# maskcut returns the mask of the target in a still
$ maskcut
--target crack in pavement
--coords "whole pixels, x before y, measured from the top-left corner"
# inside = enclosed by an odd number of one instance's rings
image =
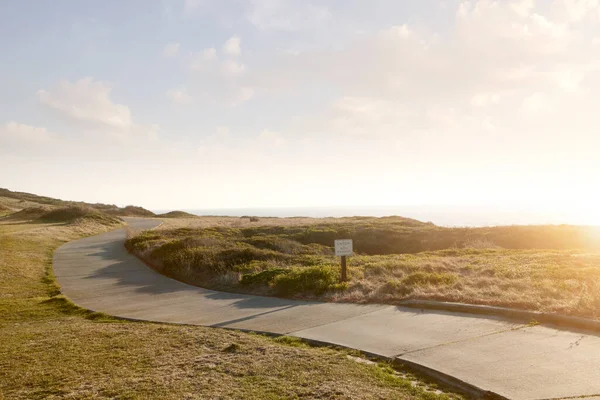
[[[401,357],[405,355],[440,347],[468,341],[485,337],[487,337],[504,333],[519,330],[526,328],[530,328],[530,325],[521,325],[515,327],[504,329],[489,333],[478,335],[473,336],[468,338],[459,339],[454,341],[451,341],[417,349],[408,351],[394,355],[394,357]]]

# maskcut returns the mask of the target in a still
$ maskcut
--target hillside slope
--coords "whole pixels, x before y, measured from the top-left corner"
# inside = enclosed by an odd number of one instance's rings
[[[82,207],[92,209],[104,214],[112,216],[151,217],[155,217],[154,213],[141,207],[131,205],[124,207],[119,207],[115,205],[96,203],[92,203],[69,201],[28,193],[12,191],[5,188],[0,188],[0,216],[22,211],[32,208],[38,208],[36,212],[43,213],[39,209],[49,211],[56,208],[73,207]]]

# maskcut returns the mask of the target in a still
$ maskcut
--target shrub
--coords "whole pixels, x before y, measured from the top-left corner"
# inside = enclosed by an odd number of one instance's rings
[[[162,214],[156,215],[156,217],[161,218],[198,218],[198,216],[182,211],[172,211]]]
[[[116,211],[117,216],[118,215],[126,216],[149,217],[154,217],[155,215],[154,213],[148,210],[138,206],[129,205],[125,207]]]
[[[81,219],[85,219],[96,222],[101,224],[110,225],[118,224],[120,221],[116,218],[105,214],[87,206],[75,205],[77,206],[72,206],[64,207],[49,211],[42,214],[39,219],[44,222],[60,223],[58,222],[70,223]]]
[[[315,294],[321,294],[326,291],[341,288],[338,284],[339,276],[339,270],[330,266],[313,266],[315,267],[291,268],[288,273],[275,276],[273,280],[273,287],[276,293],[283,295],[304,294],[314,293]]]
[[[239,282],[244,285],[267,285],[271,284],[275,277],[289,273],[291,269],[281,268],[271,268],[266,270],[254,273],[244,274]]]
[[[73,206],[71,207],[66,207],[60,208],[44,213],[40,218],[41,220],[49,222],[69,222],[74,220],[91,214],[96,211],[88,207],[78,206]]]
[[[261,249],[267,249],[288,254],[301,253],[307,251],[311,249],[295,241],[288,239],[270,235],[268,236],[256,236],[245,240],[244,242]]]
[[[148,249],[156,245],[156,242],[161,240],[161,235],[155,232],[151,231],[146,231],[129,238],[125,243],[125,246],[128,250],[136,252],[137,251],[143,251]]]
[[[419,286],[432,285],[436,286],[445,285],[450,285],[458,281],[458,277],[454,274],[450,273],[443,273],[421,272],[413,272],[402,279],[400,283],[406,286]]]

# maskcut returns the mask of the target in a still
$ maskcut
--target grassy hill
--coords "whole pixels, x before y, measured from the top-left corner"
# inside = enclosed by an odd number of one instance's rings
[[[511,307],[581,316],[600,319],[600,228],[580,226],[515,226],[475,228],[447,228],[400,217],[378,218],[358,217],[321,221],[315,219],[299,224],[283,219],[271,219],[266,226],[237,221],[237,225],[211,226],[202,218],[175,229],[172,224],[130,239],[125,245],[163,274],[195,285],[224,290],[295,298],[355,302],[397,303],[410,299],[436,300]],[[334,256],[333,245],[335,239],[353,239],[355,255],[349,259],[350,282],[340,283],[339,258]]]
[[[116,216],[147,217],[154,217],[154,213],[141,207],[135,206],[127,206],[122,208],[115,205],[111,205],[99,203],[91,203],[67,201],[28,193],[11,191],[4,188],[0,188],[0,216],[22,211],[30,208],[50,210],[55,208],[76,207],[82,207],[94,210],[105,215]],[[30,214],[37,211],[31,210]]]
[[[156,216],[159,218],[198,218],[198,216],[182,211],[172,211],[167,213],[159,214]]]
[[[36,198],[23,199],[32,207],[21,212],[21,217],[0,218],[0,399],[55,399],[62,398],[85,399],[288,399],[310,398],[327,399],[414,399],[441,400],[459,397],[440,392],[435,386],[383,364],[370,363],[358,354],[327,348],[312,348],[288,337],[274,339],[262,336],[212,328],[125,321],[79,308],[62,295],[52,273],[53,251],[65,242],[113,229],[95,220],[96,215],[107,216],[95,208],[62,203],[35,203]]]
[[[0,204],[0,217],[5,215],[13,213],[14,211],[13,209],[3,204]]]

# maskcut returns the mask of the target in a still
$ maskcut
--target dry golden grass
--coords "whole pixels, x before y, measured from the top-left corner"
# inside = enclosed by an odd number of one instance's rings
[[[286,227],[314,225],[321,224],[334,224],[347,223],[352,220],[366,219],[367,220],[376,219],[371,217],[331,218],[320,218],[298,217],[285,218],[267,217],[258,217],[259,221],[252,222],[249,218],[218,216],[200,216],[196,218],[172,218],[161,220],[164,222],[157,230],[167,230],[180,228],[199,229],[211,227],[246,228],[260,226],[282,226]]]
[[[0,229],[0,398],[13,399],[262,399],[314,398],[319,399],[412,399],[416,398],[437,399],[449,397],[414,379],[400,376],[386,366],[365,364],[348,357],[348,353],[329,349],[310,348],[292,340],[275,340],[260,336],[216,329],[119,321],[106,316],[81,310],[59,295],[51,274],[52,251],[66,241],[108,229],[105,225],[36,224],[12,221],[1,221]]]
[[[41,204],[30,201],[11,198],[5,197],[0,196],[0,211],[2,211],[3,215],[22,210],[22,209],[39,206]]]
[[[306,218],[263,218],[257,223],[246,218],[216,217],[202,217],[197,219],[165,221],[157,232],[128,242],[131,249],[161,272],[190,284],[229,291],[326,301],[397,304],[408,299],[433,300],[508,307],[600,319],[600,259],[598,231],[587,227],[511,227],[464,229],[446,229],[429,225],[403,226],[401,221],[370,218],[320,219]],[[368,249],[349,259],[350,281],[339,285],[339,259],[333,256],[332,243],[336,235],[355,235],[355,249]],[[410,254],[373,253],[377,251],[401,252],[403,245]],[[417,251],[428,246],[446,249],[433,251]],[[513,245],[517,248],[501,248],[498,243]],[[567,249],[579,245],[589,247]],[[547,248],[526,248],[540,245]]]
[[[334,301],[395,303],[407,299],[435,300],[499,306],[579,316],[600,319],[600,254],[571,250],[517,250],[495,249],[452,249],[447,251],[427,252],[411,255],[359,256],[350,259],[350,282],[347,291],[328,294],[328,299]]]

